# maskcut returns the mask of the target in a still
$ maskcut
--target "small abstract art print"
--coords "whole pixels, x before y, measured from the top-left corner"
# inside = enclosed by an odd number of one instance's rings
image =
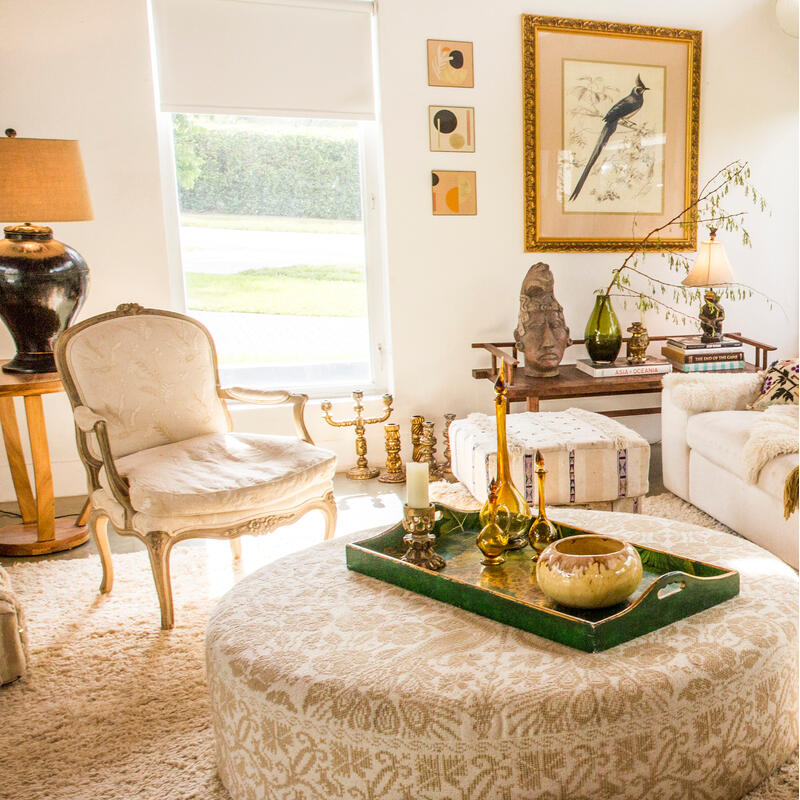
[[[476,171],[448,171],[434,170],[432,174],[432,193],[433,215],[477,215]]]
[[[474,88],[473,42],[435,40],[427,40],[428,85],[432,86]]]
[[[475,153],[475,112],[473,107],[457,107],[429,106],[429,119],[430,151],[435,152],[454,152]]]
[[[625,251],[631,249],[645,232],[662,224],[660,239],[673,250],[695,250],[697,236],[680,224],[671,222],[697,196],[701,53],[701,31],[530,15],[522,15],[525,170],[525,251]]]

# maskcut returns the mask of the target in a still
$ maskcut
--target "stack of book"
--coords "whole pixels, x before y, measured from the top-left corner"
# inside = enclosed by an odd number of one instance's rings
[[[578,369],[595,378],[666,374],[672,371],[672,364],[667,360],[647,356],[645,364],[628,364],[625,359],[618,359],[614,364],[598,365],[588,359],[578,359],[575,365]]]
[[[700,336],[688,336],[667,339],[666,344],[662,348],[661,353],[677,371],[684,372],[728,371],[740,371],[744,369],[744,352],[742,343],[735,340],[723,338],[720,342],[710,343],[703,343]]]

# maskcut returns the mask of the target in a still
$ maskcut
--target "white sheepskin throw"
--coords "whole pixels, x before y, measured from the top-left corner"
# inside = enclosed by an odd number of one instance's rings
[[[764,378],[764,372],[750,373],[723,374],[715,373],[692,373],[688,374],[674,373],[664,375],[663,386],[670,391],[672,402],[678,407],[688,412],[697,413],[711,411],[734,410],[743,410],[758,397]]]
[[[799,422],[799,407],[792,405],[777,405],[766,408],[753,425],[743,450],[744,464],[748,481],[756,484],[762,468],[773,459],[781,455],[798,452]]]

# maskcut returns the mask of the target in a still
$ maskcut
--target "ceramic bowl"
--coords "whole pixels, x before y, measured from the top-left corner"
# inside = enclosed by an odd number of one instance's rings
[[[642,564],[638,553],[633,546],[621,540],[606,536],[592,534],[568,537],[554,542],[542,551],[537,563],[536,574],[539,586],[548,597],[565,606],[584,609],[607,607],[622,602],[637,588],[642,576]]]

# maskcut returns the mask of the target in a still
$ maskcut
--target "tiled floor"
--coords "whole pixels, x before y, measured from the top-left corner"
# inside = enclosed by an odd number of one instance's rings
[[[381,484],[377,480],[363,481],[351,481],[340,474],[335,477],[334,486],[339,512],[336,536],[340,536],[390,525],[401,518],[405,492],[405,485]],[[312,512],[295,524],[260,537],[242,536],[244,572],[248,572],[268,562],[322,541],[324,524],[321,512]],[[651,450],[650,495],[664,492],[661,476],[661,445],[653,445]],[[117,535],[109,525],[109,541],[112,552],[121,553],[145,549],[144,545],[134,537]],[[199,547],[208,549],[210,557],[228,558],[229,545],[222,541],[196,539],[180,543],[177,547]],[[87,543],[71,550],[47,556],[36,557],[36,560],[85,558],[97,552],[94,542],[90,539]],[[58,515],[73,516],[81,510],[85,497],[57,498],[56,511]],[[0,507],[0,525],[19,522],[15,503],[2,503]],[[0,558],[0,565],[8,564],[16,559]]]

